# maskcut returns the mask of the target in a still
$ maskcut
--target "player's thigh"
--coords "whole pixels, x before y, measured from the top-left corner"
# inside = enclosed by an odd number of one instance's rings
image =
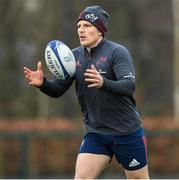
[[[77,158],[75,174],[75,179],[92,179],[96,178],[110,161],[112,159],[109,156],[105,155],[98,154],[84,153],[80,153]]]
[[[137,170],[131,171],[124,169],[127,179],[149,179],[148,165],[147,165],[142,168]]]

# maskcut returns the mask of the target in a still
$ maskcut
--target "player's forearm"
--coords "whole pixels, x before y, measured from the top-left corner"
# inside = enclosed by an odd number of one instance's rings
[[[102,89],[107,91],[113,93],[126,96],[133,96],[135,89],[135,81],[132,79],[126,79],[115,81],[104,78],[103,78],[104,80]]]
[[[71,84],[71,83],[69,84],[61,83],[53,79],[51,80],[46,80],[44,77],[44,82],[42,86],[38,88],[40,89],[40,91],[46,94],[51,97],[57,98],[63,95],[68,89]]]

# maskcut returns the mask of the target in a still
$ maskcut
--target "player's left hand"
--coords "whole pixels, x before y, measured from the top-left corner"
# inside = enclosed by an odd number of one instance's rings
[[[94,65],[91,65],[91,68],[85,70],[87,71],[84,73],[85,78],[85,82],[89,83],[88,84],[88,88],[89,87],[101,88],[103,85],[103,79],[99,72],[97,71]]]

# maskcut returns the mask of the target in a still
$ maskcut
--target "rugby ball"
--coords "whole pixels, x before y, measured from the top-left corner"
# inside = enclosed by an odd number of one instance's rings
[[[69,47],[61,41],[57,40],[51,40],[47,45],[45,49],[45,60],[48,68],[51,72],[54,75],[59,79],[63,79],[63,80],[71,77],[75,74],[76,66],[75,59],[73,54]]]

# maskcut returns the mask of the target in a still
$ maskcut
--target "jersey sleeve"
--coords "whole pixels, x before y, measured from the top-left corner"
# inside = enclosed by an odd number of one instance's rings
[[[71,78],[66,80],[62,80],[58,79],[55,77],[50,80],[46,80],[46,78],[44,78],[44,82],[42,86],[38,88],[40,89],[40,91],[48,95],[48,96],[56,98],[61,96],[69,89],[73,82],[74,78]]]
[[[102,89],[104,89],[112,93],[128,96],[133,96],[135,89],[135,77],[134,68],[131,56],[129,52],[126,48],[122,46],[122,47],[116,49],[113,54],[112,60],[112,69],[114,73],[116,78],[115,80],[111,80],[104,77],[103,76],[104,82]]]

